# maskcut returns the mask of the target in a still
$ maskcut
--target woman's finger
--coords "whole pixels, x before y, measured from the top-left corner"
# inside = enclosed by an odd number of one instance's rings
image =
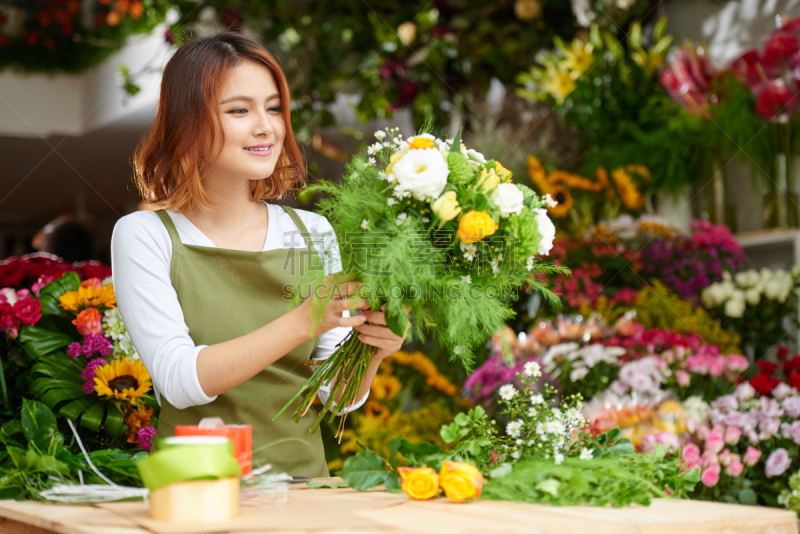
[[[396,342],[391,340],[372,336],[364,334],[359,334],[358,339],[362,342],[369,345],[385,349],[394,351],[396,346]]]
[[[351,317],[344,318],[346,317],[339,318],[338,326],[343,327],[356,327],[364,324],[366,320],[365,316],[358,315]]]
[[[355,328],[360,332],[374,337],[378,337],[388,339],[393,339],[395,338],[400,339],[391,330],[384,326],[377,326],[365,323],[360,325]]]
[[[387,325],[385,318],[385,312],[369,311],[363,313],[367,316],[367,321],[372,324],[377,325]]]

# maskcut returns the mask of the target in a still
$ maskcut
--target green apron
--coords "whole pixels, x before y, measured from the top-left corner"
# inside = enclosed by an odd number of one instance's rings
[[[292,218],[306,240],[307,248],[286,248],[254,252],[183,244],[169,215],[163,209],[156,212],[168,230],[172,243],[172,253],[170,277],[177,294],[191,338],[196,345],[213,345],[245,335],[286,314],[290,309],[284,297],[284,285],[300,282],[296,269],[310,259],[319,258],[310,240],[307,229],[293,208],[282,206]],[[254,467],[268,461],[277,472],[285,472],[294,476],[329,477],[320,433],[308,434],[317,416],[315,408],[309,409],[298,425],[291,417],[295,407],[289,408],[275,423],[271,419],[305,383],[312,373],[312,367],[304,365],[318,347],[319,335],[309,339],[244,383],[218,396],[213,402],[178,410],[162,397],[157,432],[151,443],[155,444],[158,439],[174,435],[175,425],[195,425],[204,417],[220,417],[228,424],[251,424],[253,431],[253,455]]]

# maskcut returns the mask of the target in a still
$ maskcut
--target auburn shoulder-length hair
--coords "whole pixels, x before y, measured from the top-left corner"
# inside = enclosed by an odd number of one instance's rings
[[[211,152],[216,135],[223,135],[218,109],[220,88],[224,77],[230,69],[244,61],[250,61],[263,65],[271,71],[279,90],[286,135],[281,153],[273,174],[260,180],[250,181],[251,200],[282,198],[289,191],[296,191],[306,186],[306,166],[291,127],[291,94],[285,74],[276,60],[261,44],[238,33],[224,32],[212,36],[194,39],[181,46],[167,63],[163,73],[157,114],[153,125],[143,138],[136,151],[133,161],[136,184],[144,200],[164,208],[182,212],[198,207],[208,209],[214,204],[204,191],[201,180],[216,158]]]

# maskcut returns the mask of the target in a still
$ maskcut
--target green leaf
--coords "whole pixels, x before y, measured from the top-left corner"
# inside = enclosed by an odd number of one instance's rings
[[[457,437],[457,433],[458,427],[454,423],[449,425],[443,425],[440,430],[440,435],[445,443],[452,443],[456,441]]]
[[[401,310],[400,312],[391,314],[386,312],[385,316],[386,322],[391,331],[397,335],[402,337],[405,333],[408,322],[406,315]]]
[[[37,433],[40,429],[49,427],[57,431],[56,417],[49,407],[39,402],[23,399],[23,404],[21,416],[21,423],[23,432],[26,438],[29,442],[34,440]]]
[[[389,464],[393,471],[396,470],[399,462],[397,454],[400,446],[403,440],[403,434],[391,440],[388,447],[389,451]]]
[[[741,504],[750,505],[757,505],[757,497],[755,491],[750,488],[745,488],[740,490],[738,494],[738,500]]]
[[[120,436],[126,433],[127,427],[122,413],[112,407],[108,407],[107,412],[106,419],[103,425],[104,429],[113,436]]]
[[[460,413],[459,413],[455,416],[454,421],[457,425],[463,427],[468,425],[469,424],[469,420],[466,414],[462,412]]]
[[[452,143],[450,151],[452,152],[456,152],[460,154],[461,150],[461,143],[462,131],[460,128]]]
[[[80,278],[76,272],[72,271],[67,271],[62,276],[62,277],[51,282],[45,286],[40,291],[40,295],[51,295],[57,299],[65,293],[71,291],[77,291],[81,283]]]
[[[38,359],[57,350],[66,346],[75,341],[74,337],[45,328],[34,326],[26,326],[20,331],[19,340],[22,344],[23,348],[31,358]]]
[[[81,425],[94,431],[95,432],[99,432],[106,410],[109,405],[108,403],[98,400],[84,412],[80,420]]]
[[[549,494],[553,496],[557,498],[559,489],[561,482],[554,478],[549,478],[536,484],[536,489]]]
[[[512,464],[504,463],[489,472],[490,477],[493,479],[499,478],[510,474],[513,470]]]
[[[347,460],[339,474],[348,484],[351,487],[359,491],[363,491],[378,486],[386,481],[388,474],[384,468],[385,464],[383,458],[368,450],[359,453]]]
[[[399,473],[395,472],[387,474],[386,480],[384,481],[384,485],[387,491],[395,493],[401,491],[401,483]]]
[[[307,483],[308,487],[313,489],[322,488],[327,488],[336,489],[344,487],[348,487],[347,482],[343,481],[322,482],[310,481]]]
[[[467,452],[474,457],[480,455],[482,448],[476,440],[470,440],[466,448]]]
[[[430,443],[424,442],[418,444],[414,444],[404,439],[403,439],[399,448],[399,452],[404,455],[415,454],[425,456],[429,456],[442,453],[444,452],[441,447]]]
[[[0,427],[0,433],[7,437],[11,437],[19,433],[23,432],[22,424],[19,419],[15,419],[7,422]]]

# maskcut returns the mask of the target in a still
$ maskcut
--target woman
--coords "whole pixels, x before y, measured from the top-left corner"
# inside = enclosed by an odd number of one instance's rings
[[[164,207],[157,212],[139,211],[117,221],[112,239],[112,267],[118,307],[136,349],[151,376],[161,410],[155,440],[173,434],[175,425],[196,423],[203,417],[220,416],[229,424],[252,424],[255,463],[269,462],[277,469],[296,476],[328,476],[320,434],[308,432],[317,415],[310,409],[298,425],[288,414],[272,423],[272,418],[313,373],[305,360],[327,358],[352,327],[362,341],[377,348],[358,395],[361,400],[341,412],[352,410],[364,403],[381,360],[400,348],[404,339],[387,329],[383,311],[372,312],[364,300],[356,300],[354,307],[362,312],[350,318],[347,299],[358,287],[351,281],[341,288],[340,298],[330,302],[321,323],[311,333],[310,300],[290,312],[282,288],[300,281],[293,266],[317,252],[300,234],[323,233],[339,252],[331,226],[323,216],[263,202],[305,186],[305,167],[290,125],[290,93],[284,73],[272,56],[256,42],[238,34],[223,33],[187,42],[171,58],[164,71],[155,124],[137,150],[134,160],[137,185],[144,199]],[[325,264],[328,274],[341,271],[339,255]],[[321,400],[326,400],[330,389],[320,391]]]

